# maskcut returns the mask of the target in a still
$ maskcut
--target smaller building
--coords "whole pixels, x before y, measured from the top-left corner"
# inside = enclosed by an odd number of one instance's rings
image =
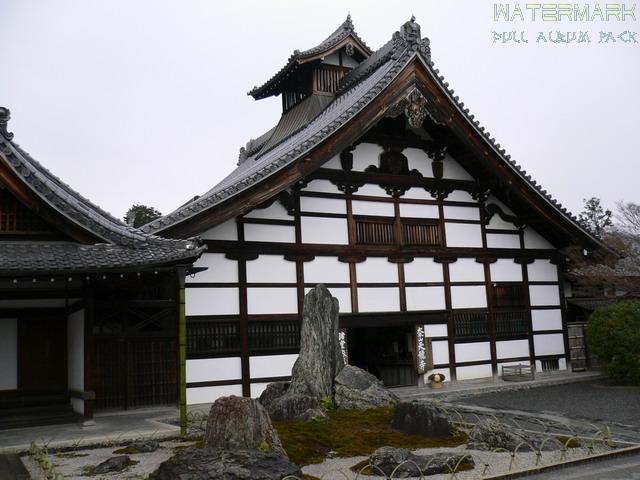
[[[53,423],[81,418],[90,421],[95,410],[122,409],[141,406],[179,403],[179,346],[180,292],[186,275],[205,248],[192,239],[172,240],[156,237],[125,225],[70,188],[12,141],[13,134],[8,132],[9,110],[0,107],[0,412],[0,429],[30,424]]]

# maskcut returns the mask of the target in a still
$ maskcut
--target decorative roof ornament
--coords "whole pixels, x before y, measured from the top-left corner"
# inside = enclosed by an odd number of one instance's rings
[[[239,151],[239,153],[237,165],[239,165],[243,163],[247,158],[247,155],[245,147],[241,147]]]
[[[5,107],[0,107],[0,134],[8,140],[10,140],[14,137],[13,133],[8,132],[8,123],[10,119],[10,110]]]
[[[407,97],[408,103],[405,108],[404,112],[409,124],[413,128],[421,128],[424,121],[427,115],[427,102],[424,96],[419,89],[415,88]]]
[[[412,49],[422,54],[425,59],[430,61],[431,57],[430,42],[428,38],[421,38],[421,27],[415,20],[415,16],[412,16],[410,20],[404,24],[402,26],[400,30],[400,36],[408,45]]]
[[[353,57],[353,56],[355,53],[355,48],[353,44],[354,43],[348,43],[345,47],[345,52],[349,57]]]

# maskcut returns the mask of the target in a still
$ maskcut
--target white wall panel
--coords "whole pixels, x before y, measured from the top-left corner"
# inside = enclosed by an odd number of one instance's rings
[[[251,224],[245,224],[244,229],[245,241],[265,242],[295,243],[295,226],[277,225]]]
[[[412,262],[404,264],[405,282],[443,282],[443,269],[442,264],[436,263],[433,258],[417,257]]]
[[[435,286],[433,287],[406,287],[406,296],[407,310],[411,311],[422,310],[444,310],[446,307],[445,300],[444,287]]]
[[[476,281],[485,282],[484,265],[476,262],[474,258],[460,258],[456,261],[449,264],[450,280],[453,282],[467,282]]]
[[[296,288],[248,288],[247,291],[248,314],[273,314],[298,313],[297,296],[297,292]]]
[[[515,224],[505,221],[497,214],[492,217],[490,221],[485,228],[492,229],[516,231],[519,229]]]
[[[445,223],[446,238],[447,246],[452,247],[482,247],[482,239],[481,226],[476,224]]]
[[[564,340],[562,334],[536,334],[534,337],[534,347],[536,356],[564,354]]]
[[[529,349],[528,340],[512,340],[510,341],[500,341],[496,342],[496,355],[498,359],[524,357],[529,356]]]
[[[250,366],[251,379],[273,377],[290,376],[294,364],[299,354],[288,354],[286,355],[277,355],[253,356],[249,358]]]
[[[369,257],[363,262],[356,264],[356,277],[358,283],[398,283],[398,268],[397,264],[389,262],[386,257]]]
[[[450,155],[447,155],[443,161],[443,178],[447,179],[468,180],[473,180],[473,178],[467,171],[462,168],[458,162],[453,159]]]
[[[364,171],[369,165],[379,165],[379,156],[383,151],[382,147],[375,144],[367,143],[360,143],[353,152],[353,171]]]
[[[242,396],[242,385],[229,385],[227,386],[201,387],[195,388],[187,388],[187,402],[189,405],[209,403],[213,403],[220,397],[235,395],[236,396]]]
[[[479,361],[491,359],[490,346],[490,342],[473,342],[471,343],[460,343],[455,345],[455,358],[458,363]]]
[[[352,313],[351,296],[351,292],[350,288],[340,288],[332,287],[328,289],[332,296],[336,298],[339,303],[339,313]],[[312,288],[305,288],[305,294],[309,292]]]
[[[508,215],[515,216],[514,212],[505,204],[499,200],[499,199],[492,195],[491,194],[487,200],[487,205],[492,204],[494,204],[498,206],[502,211]]]
[[[405,148],[402,152],[406,157],[408,161],[408,168],[410,171],[414,169],[419,171],[424,177],[433,177],[433,171],[431,165],[432,161],[424,151],[420,149],[414,148]]]
[[[335,257],[328,257],[316,256],[314,260],[304,263],[304,279],[305,283],[312,283],[316,284],[325,283],[344,283],[348,284],[350,281],[349,264],[341,262]]]
[[[443,214],[445,219],[475,220],[480,221],[480,212],[478,208],[474,207],[452,206],[443,206]]]
[[[494,234],[488,233],[487,235],[486,233],[487,245],[488,248],[503,248],[520,249],[520,239],[518,234]]]
[[[491,280],[498,282],[520,282],[523,280],[522,273],[522,265],[516,263],[511,259],[498,259],[495,263],[490,264]]]
[[[0,318],[0,390],[13,390],[17,389],[17,333],[18,329],[17,324],[17,319],[11,318]]]
[[[531,310],[532,322],[532,327],[534,331],[549,330],[562,330],[562,315],[560,309],[554,310]]]
[[[430,200],[434,200],[430,193],[423,188],[413,187],[406,191],[404,195],[400,199],[409,199]]]
[[[366,184],[359,188],[355,195],[368,196],[373,196],[385,198],[390,198],[390,197],[383,188],[376,184]]]
[[[379,216],[392,217],[395,215],[393,202],[382,202],[364,201],[354,200],[352,203],[352,210],[354,215],[364,215]]]
[[[289,215],[286,209],[280,202],[280,201],[275,200],[269,207],[260,209],[255,209],[245,215],[246,218],[271,219],[282,220],[293,220],[294,217]]]
[[[212,381],[237,380],[242,378],[241,367],[241,361],[240,357],[228,357],[226,358],[187,359],[186,364],[186,380],[188,383]]]
[[[559,358],[558,361],[559,366],[559,370],[565,370],[567,369],[567,365],[566,358]]]
[[[452,308],[456,309],[471,308],[487,308],[486,290],[485,286],[451,286],[451,294]]]
[[[296,263],[291,261],[285,260],[284,256],[274,255],[260,255],[257,259],[246,261],[247,277],[247,282],[252,283],[297,283]]]
[[[326,168],[333,169],[342,170],[342,164],[340,160],[340,155],[336,155],[333,157],[328,161],[322,165],[322,168]]]
[[[555,248],[552,244],[530,227],[524,228],[524,240],[525,248],[530,249],[553,249]]]
[[[557,266],[552,264],[549,260],[542,260],[540,259],[535,261],[527,266],[528,272],[529,281],[551,281],[553,282],[558,281],[558,275]]]
[[[189,288],[188,285],[185,291],[186,299],[186,315],[212,315],[239,314],[239,296],[237,288]]]
[[[214,227],[200,234],[200,237],[205,240],[237,240],[237,226],[235,218],[226,221],[221,224]]]
[[[478,365],[461,367],[457,367],[456,372],[457,380],[467,380],[479,378],[483,378],[492,377],[492,368],[491,364],[485,364],[481,365]]]
[[[433,360],[434,364],[448,364],[449,360],[448,341],[433,341],[432,344]]]
[[[560,305],[559,287],[555,285],[529,285],[530,303],[533,306],[551,306]]]
[[[329,180],[312,180],[302,191],[318,192],[327,193],[336,193],[343,194],[338,189],[336,185],[332,184]]]
[[[84,391],[84,309],[71,313],[67,318],[67,382],[69,390]],[[79,402],[77,406],[81,403],[83,408],[83,402]],[[0,382],[2,381],[0,373]]]
[[[186,280],[187,283],[219,282],[230,283],[238,282],[238,268],[237,261],[227,259],[223,253],[211,253],[205,252],[197,261],[194,266],[208,268],[205,271],[199,272],[192,277],[187,275]]]
[[[446,197],[445,201],[449,201],[470,202],[476,203],[477,201],[467,192],[463,190],[455,190]]]
[[[399,311],[399,288],[358,288],[358,306],[360,312],[392,312]]]
[[[430,324],[428,325],[424,325],[425,332],[425,336],[430,337],[444,337],[448,336],[448,329],[447,324]]]
[[[399,203],[400,212],[400,216],[404,218],[422,218],[439,219],[439,211],[436,205],[421,204]]]
[[[300,210],[303,212],[336,213],[334,214],[346,214],[346,201],[342,199],[309,197],[302,196],[300,199]]]
[[[330,244],[348,244],[348,228],[346,219],[335,218],[301,217],[302,242],[307,243]]]
[[[252,383],[250,386],[250,392],[251,398],[259,398],[269,384],[270,383]]]

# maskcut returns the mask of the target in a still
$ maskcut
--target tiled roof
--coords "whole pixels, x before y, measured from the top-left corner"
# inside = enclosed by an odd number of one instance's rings
[[[197,258],[204,248],[197,239],[185,240],[175,240],[158,237],[126,225],[95,205],[63,182],[12,141],[13,135],[6,130],[9,117],[8,109],[0,107],[0,158],[34,194],[65,218],[69,223],[99,239],[99,243],[93,245],[53,242],[1,241],[0,272],[24,269],[45,270],[64,269],[78,269],[78,259],[86,261],[86,268],[106,268],[142,266],[146,263],[154,265]]]
[[[394,32],[392,39],[366,59],[344,78],[334,100],[312,121],[263,155],[248,155],[230,175],[195,201],[182,206],[173,212],[146,225],[142,229],[148,232],[156,232],[183,221],[230,198],[272,175],[302,156],[327,138],[356,115],[383,90],[410,61],[417,56],[421,59],[453,104],[479,134],[484,137],[504,163],[576,229],[597,245],[601,243],[582,227],[574,216],[535,181],[516,163],[475,118],[454,93],[431,59],[430,41],[420,37],[420,27],[413,18],[402,26],[401,32]]]

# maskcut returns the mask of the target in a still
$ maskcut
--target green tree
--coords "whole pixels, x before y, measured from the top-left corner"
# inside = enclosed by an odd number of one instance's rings
[[[582,226],[595,236],[597,238],[602,239],[604,234],[606,233],[612,225],[612,214],[611,210],[606,210],[602,207],[600,199],[596,197],[593,197],[587,200],[584,200],[584,206],[583,210],[579,215],[578,219]]]
[[[155,209],[155,208],[143,205],[138,205],[134,204],[127,212],[124,217],[124,221],[129,225],[138,228],[162,216],[162,213]]]
[[[607,374],[614,383],[640,385],[640,301],[627,301],[598,308],[589,318],[586,335],[588,347],[599,359],[603,364]]]

